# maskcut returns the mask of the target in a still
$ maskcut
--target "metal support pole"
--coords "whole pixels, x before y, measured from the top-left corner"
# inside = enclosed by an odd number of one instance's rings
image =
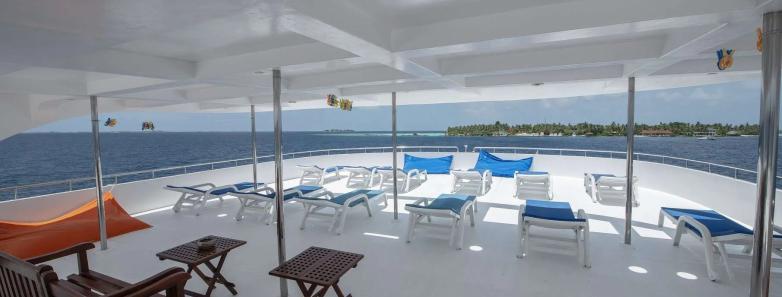
[[[391,104],[392,112],[392,135],[393,169],[393,193],[394,215],[394,219],[398,221],[398,189],[397,166],[397,136],[396,113],[396,92],[392,92],[392,106]]]
[[[281,266],[286,260],[285,235],[284,224],[284,214],[283,209],[284,203],[284,199],[280,199],[283,195],[283,179],[282,156],[282,134],[280,93],[281,91],[281,73],[279,69],[273,69],[273,107],[274,129],[274,143],[275,149],[274,153],[275,163],[275,190],[277,194],[275,201],[277,224],[278,261]],[[280,277],[280,297],[288,297],[288,289],[286,280]]]
[[[635,110],[634,106],[635,96],[635,77],[629,77],[628,82],[628,94],[627,117],[626,135],[627,141],[626,172],[626,195],[627,193],[625,209],[625,235],[624,244],[631,245],[632,225],[633,191],[633,162],[634,140],[634,130],[635,124],[634,120]]]
[[[255,190],[258,190],[257,161],[257,152],[256,133],[255,106],[251,104],[250,108],[251,112],[251,128],[252,156],[253,186]]]
[[[782,66],[782,11],[765,13],[763,17],[762,74],[762,93],[760,107],[760,132],[758,146],[757,200],[753,242],[750,297],[767,297],[770,293],[770,281],[771,257],[773,234],[773,219],[775,208],[776,177],[780,98],[780,70]]]
[[[97,105],[97,96],[90,96],[91,118],[93,142],[93,151],[95,171],[95,178],[97,199],[98,221],[100,244],[101,250],[105,250],[108,248],[107,243],[107,233],[105,213],[105,207],[103,197],[103,188],[101,160],[101,153],[99,133],[99,124]]]

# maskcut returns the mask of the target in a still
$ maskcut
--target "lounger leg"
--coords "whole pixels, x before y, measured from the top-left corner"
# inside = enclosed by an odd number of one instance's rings
[[[457,222],[459,229],[457,250],[462,250],[463,246],[464,236],[465,228],[463,220],[459,219]]]
[[[575,236],[577,248],[577,252],[578,260],[581,265],[584,265],[584,259],[583,242],[582,240],[580,227],[576,227],[573,231]]]
[[[714,242],[708,242],[704,241],[703,243],[707,267],[707,273],[711,281],[718,281],[718,275],[715,270],[714,255]]]
[[[340,235],[341,235],[344,229],[345,224],[348,211],[348,206],[343,206],[342,209],[340,216],[339,226],[337,229],[337,234]],[[370,215],[371,217],[371,212]]]
[[[458,220],[457,218],[453,218],[452,220],[451,227],[451,231],[449,243],[449,246],[454,246],[457,234]]]
[[[274,206],[274,202],[272,201],[268,202],[266,202],[265,212],[266,214],[266,225],[270,225],[273,219],[274,218],[275,218]]]
[[[406,242],[410,243],[413,237],[414,233],[415,226],[417,222],[417,219],[418,215],[413,213],[409,214],[408,226]]]
[[[182,193],[182,194],[178,200],[175,204],[173,208],[173,210],[176,214],[177,213],[181,210],[182,205],[184,202],[187,195],[186,193]]]
[[[717,243],[716,245],[722,259],[723,264],[725,267],[728,278],[732,280],[734,278],[727,260],[728,255],[726,251],[724,243]]]
[[[474,215],[475,211],[474,202],[473,205],[470,206],[467,211],[469,212],[471,228],[475,226],[475,220]]]
[[[658,227],[662,228],[664,224],[665,215],[664,214],[663,210],[660,210],[658,221]]]
[[[590,232],[588,223],[583,227],[582,232],[583,245],[584,255],[584,267],[589,268],[591,268],[590,246]]]
[[[680,220],[677,224],[673,244],[675,246],[679,246],[680,241],[683,233],[686,232],[686,227],[685,222]]]
[[[246,203],[250,201],[245,201],[245,199],[241,198],[239,198],[240,206],[235,217],[236,222],[237,221],[241,221],[243,219],[245,207],[246,207]]]
[[[310,205],[304,204],[306,209],[300,226],[300,230],[304,230],[305,228],[306,221],[311,212],[312,205]]]
[[[518,217],[517,223],[518,229],[518,251],[516,257],[520,259],[524,257],[523,253],[524,239],[523,241],[524,236],[523,219],[523,217],[520,210]]]
[[[429,203],[427,199],[424,199],[423,202],[424,206],[428,206]],[[432,222],[431,217],[432,216],[426,216],[427,218],[428,223],[431,223]]]
[[[367,197],[362,198],[362,200],[363,200],[369,217],[372,217],[372,212],[370,204],[370,202]]]
[[[337,226],[339,223],[340,219],[340,215],[342,215],[341,211],[340,213],[340,208],[335,208],[334,211],[334,216],[332,217],[332,221],[330,226],[328,230],[329,232],[333,232],[337,227]]]

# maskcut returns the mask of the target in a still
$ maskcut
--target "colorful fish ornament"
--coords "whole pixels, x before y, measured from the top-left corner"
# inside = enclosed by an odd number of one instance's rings
[[[720,71],[725,70],[729,68],[733,65],[733,59],[732,54],[733,56],[734,50],[732,49],[726,49],[722,49],[717,51],[717,58],[718,56],[717,66]]]
[[[116,126],[117,122],[117,119],[112,118],[108,118],[104,124],[104,126],[108,127],[112,127]]]

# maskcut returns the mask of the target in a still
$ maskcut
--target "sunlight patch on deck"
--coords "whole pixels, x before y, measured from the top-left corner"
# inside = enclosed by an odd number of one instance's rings
[[[659,239],[663,239],[670,240],[671,238],[668,234],[661,230],[642,227],[636,226],[632,226],[632,228],[639,236],[647,238]]]
[[[618,235],[619,233],[617,230],[610,222],[606,221],[593,219],[589,219],[589,226],[590,232],[602,233],[607,234]]]
[[[494,207],[490,207],[486,212],[483,221],[485,222],[506,224],[513,225],[518,225],[518,211],[513,209],[502,208]]]

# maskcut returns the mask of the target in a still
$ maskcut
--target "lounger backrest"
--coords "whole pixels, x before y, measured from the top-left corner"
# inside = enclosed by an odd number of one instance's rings
[[[50,266],[46,265],[37,266],[5,253],[0,252],[0,292],[10,294],[7,296],[22,297],[49,297],[50,295],[47,288],[47,284],[52,281],[56,281],[57,277]]]
[[[404,164],[403,169],[406,173],[411,170],[416,169],[420,171],[425,171],[430,174],[449,174],[450,172],[453,160],[453,155],[446,156],[437,158],[428,158],[418,157],[406,154],[405,153],[404,160]]]

